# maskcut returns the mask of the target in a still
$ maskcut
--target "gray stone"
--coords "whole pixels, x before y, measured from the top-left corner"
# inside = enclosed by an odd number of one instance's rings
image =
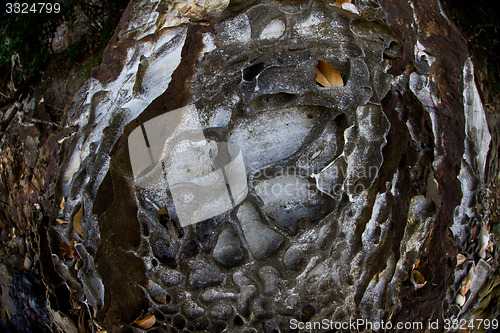
[[[261,219],[257,211],[252,204],[245,202],[239,207],[237,215],[238,218],[241,223],[241,227],[250,250],[253,256],[257,259],[264,259],[273,253],[280,245],[283,239],[284,238],[261,222]]]
[[[230,305],[222,303],[220,303],[213,306],[210,311],[210,315],[215,319],[222,320],[226,321],[227,320],[233,315],[234,311],[232,307]]]
[[[257,194],[263,201],[263,210],[279,228],[293,235],[298,231],[297,224],[302,220],[310,222],[315,222],[325,215],[329,209],[329,202],[328,197],[323,195],[315,186],[315,184],[304,177],[296,175],[282,175],[271,178],[267,178],[255,181],[255,189]]]
[[[243,252],[237,235],[235,231],[231,226],[227,226],[221,233],[219,236],[215,247],[213,253],[214,258],[217,262],[226,267],[233,267],[241,263],[243,259]]]
[[[221,283],[223,279],[222,273],[215,267],[202,267],[200,268],[195,268],[191,275],[189,279],[191,287],[195,289],[203,288],[209,286],[217,285]]]
[[[294,269],[298,267],[303,261],[304,254],[300,247],[296,246],[291,246],[286,252],[283,258],[283,261],[286,267],[290,269]]]
[[[266,266],[264,267],[263,267],[259,270],[260,276],[264,283],[265,288],[264,288],[266,296],[267,295],[273,295],[277,293],[278,292],[278,288],[277,284],[279,280],[280,277],[278,272],[275,267],[270,266]]]

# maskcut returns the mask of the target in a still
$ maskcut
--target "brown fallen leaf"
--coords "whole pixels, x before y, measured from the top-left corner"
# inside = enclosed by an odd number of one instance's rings
[[[414,264],[413,265],[412,270],[415,270],[417,267],[418,269],[418,267],[420,263],[420,258],[417,258]]]
[[[342,8],[342,4],[345,3],[351,3],[351,0],[338,0],[332,5],[338,6],[336,7]]]
[[[462,264],[466,261],[467,258],[462,254],[458,253],[460,254],[457,254],[457,263],[456,265],[458,266]]]
[[[165,304],[169,303],[167,301],[167,295],[165,294],[161,294],[154,296],[154,300],[159,303],[161,304]]]
[[[158,210],[158,215],[165,215],[169,216],[169,214],[167,209],[165,206],[163,207],[162,208]]]
[[[488,229],[484,224],[481,228],[479,236],[480,248],[481,249],[478,251],[478,255],[485,260],[486,256],[486,251],[490,246],[490,235],[488,231]]]
[[[317,75],[316,80],[318,83],[325,87],[343,87],[344,83],[341,74],[334,68],[324,60],[319,60],[317,66],[315,67],[315,71]]]
[[[68,221],[60,219],[61,218],[56,218],[56,221],[61,224],[65,224],[70,223]]]
[[[472,277],[469,275],[468,275],[462,280],[460,289],[459,291],[460,295],[465,296],[469,290],[471,286],[472,281]]]
[[[414,284],[415,290],[417,290],[423,287],[428,282],[424,279],[426,278],[417,270],[412,270],[410,275],[410,279],[413,284]]]
[[[73,219],[73,227],[74,231],[78,234],[76,235],[80,236],[84,241],[85,237],[85,233],[83,228],[81,224],[81,221],[83,217],[83,202],[80,208],[74,216]]]
[[[142,329],[148,329],[154,325],[156,321],[156,319],[154,315],[150,315],[142,319],[138,319],[133,322],[136,326]]]
[[[71,259],[75,257],[75,250],[74,246],[76,242],[76,240],[75,239],[71,239],[69,247],[64,241],[61,240],[60,243],[60,247],[64,253],[63,254],[64,259]]]

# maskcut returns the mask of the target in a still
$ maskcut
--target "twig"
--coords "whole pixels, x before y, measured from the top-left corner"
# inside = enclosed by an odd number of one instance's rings
[[[31,118],[26,117],[26,120],[30,122],[37,123],[41,123],[57,127],[58,128],[60,128],[60,125],[56,124],[56,123],[39,119]]]

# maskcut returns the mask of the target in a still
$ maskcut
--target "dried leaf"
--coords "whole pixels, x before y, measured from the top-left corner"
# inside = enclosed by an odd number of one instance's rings
[[[481,228],[480,232],[479,241],[481,246],[479,251],[478,252],[479,256],[484,259],[485,259],[486,255],[486,251],[490,246],[490,235],[485,225],[484,224]]]
[[[156,321],[156,319],[154,315],[150,315],[142,319],[135,320],[133,323],[137,326],[142,329],[148,329],[154,325]]]
[[[62,144],[65,140],[69,138],[69,136],[67,137],[65,137],[57,141],[59,144]]]
[[[165,215],[169,216],[169,214],[167,209],[164,205],[164,207],[158,210],[158,215]]]
[[[60,209],[64,209],[66,199],[65,201],[65,197],[63,197],[61,202],[60,205]]]
[[[461,285],[459,292],[462,296],[465,296],[469,290],[472,282],[472,277],[469,275],[468,275],[462,280]]]
[[[68,221],[57,218],[56,217],[56,221],[61,224],[65,224],[70,223]]]
[[[457,263],[456,265],[458,266],[464,263],[467,259],[465,256],[459,253],[457,256]]]
[[[66,259],[71,259],[75,257],[75,250],[74,246],[76,242],[76,240],[75,239],[71,239],[69,247],[64,241],[61,240],[60,243],[60,247],[64,253],[63,252],[63,257]]]
[[[351,0],[338,0],[332,5],[338,6],[336,7],[342,8],[342,4],[345,3],[351,3]]]
[[[81,260],[79,259],[77,259],[77,261],[74,267],[75,267],[75,271],[79,272],[78,271],[83,267],[83,264]]]
[[[494,278],[490,279],[486,285],[481,291],[480,294],[481,298],[482,298],[489,294],[498,286],[500,287],[500,275],[494,275]]]
[[[73,219],[73,228],[76,233],[84,240],[85,238],[85,233],[81,224],[81,221],[83,217],[83,203],[80,208],[74,216]]]
[[[338,71],[325,61],[319,60],[317,65],[315,69],[316,75],[317,73],[316,81],[320,84],[325,87],[343,87],[344,83],[341,75]]]
[[[415,290],[417,290],[423,287],[428,282],[424,279],[426,278],[417,270],[412,270],[410,275],[410,279],[413,284],[414,284],[415,288]]]
[[[418,269],[418,267],[420,263],[420,258],[417,258],[414,264],[413,265],[412,269],[415,270],[417,267]]]
[[[154,296],[154,300],[158,303],[163,304],[167,304],[167,295],[165,294],[161,294]]]

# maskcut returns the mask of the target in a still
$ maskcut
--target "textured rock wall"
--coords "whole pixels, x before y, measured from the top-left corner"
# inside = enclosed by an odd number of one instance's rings
[[[327,1],[282,1],[213,1],[138,1],[130,3],[103,57],[103,64],[93,70],[94,77],[83,86],[67,112],[67,127],[78,128],[63,144],[63,160],[56,188],[56,202],[65,201],[56,217],[69,223],[50,222],[54,245],[62,240],[70,250],[52,253],[54,265],[69,287],[74,298],[96,309],[96,319],[109,331],[122,331],[143,312],[156,317],[156,328],[174,327],[191,331],[289,331],[289,320],[316,321],[326,318],[338,321],[363,318],[373,321],[411,321],[448,318],[467,312],[476,296],[472,287],[462,308],[455,299],[462,280],[475,262],[479,265],[473,283],[478,289],[490,268],[492,247],[477,255],[486,242],[474,236],[478,225],[478,192],[483,188],[490,137],[465,42],[435,1],[357,1],[339,6]],[[230,211],[194,225],[179,227],[168,185],[142,189],[133,179],[127,136],[136,128],[159,115],[192,104],[196,109],[207,140],[232,142],[241,148],[247,174],[249,194],[243,202]],[[339,71],[344,83],[343,87],[323,87],[317,84],[315,69],[320,59]],[[457,267],[458,252],[469,259]]]

